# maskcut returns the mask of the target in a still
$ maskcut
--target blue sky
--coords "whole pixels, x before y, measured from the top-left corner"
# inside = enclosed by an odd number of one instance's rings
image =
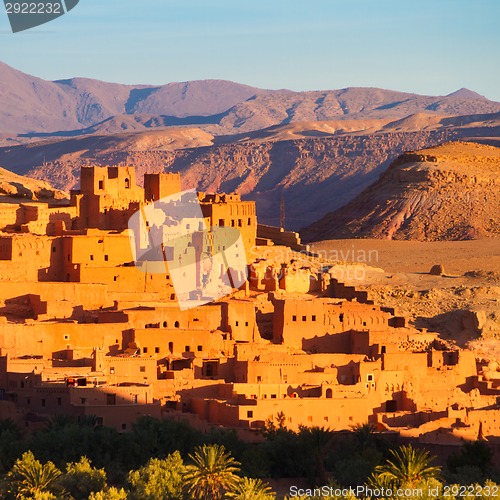
[[[429,94],[447,94],[461,87],[467,87],[500,102],[500,0],[294,0],[232,0],[80,0],[79,5],[68,14],[48,24],[22,33],[11,34],[4,9],[0,14],[0,60],[21,70],[48,79],[82,76],[116,82],[160,84],[176,81],[211,78],[226,79],[266,88],[289,88],[295,90],[330,89],[352,86],[371,86]]]

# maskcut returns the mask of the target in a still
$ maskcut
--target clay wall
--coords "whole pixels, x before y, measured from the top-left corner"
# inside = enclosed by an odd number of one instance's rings
[[[77,224],[78,228],[93,227],[104,229],[126,229],[129,217],[139,208],[139,204],[144,200],[144,190],[136,185],[135,171],[134,167],[119,166],[121,167],[82,167],[80,197],[77,192],[72,192],[72,203],[78,207],[79,217]]]
[[[145,329],[135,329],[123,336],[129,342],[134,342],[143,355],[155,356],[159,359],[167,357],[171,355],[180,355],[190,353],[194,357],[215,356],[223,351],[225,343],[221,333],[214,332],[212,333],[208,330],[178,330],[158,328],[149,328]]]
[[[337,304],[319,300],[274,299],[273,338],[274,342],[282,342],[290,346],[301,348],[313,349],[315,344],[322,341],[317,339],[329,334],[345,332],[352,330],[387,331],[389,314],[372,305],[344,301]],[[343,341],[336,349],[343,349],[339,352],[351,352],[347,346],[349,341]],[[328,348],[328,341],[331,345],[336,336],[332,336],[323,347],[318,345],[318,349]],[[314,343],[305,341],[316,337]]]
[[[131,430],[134,422],[142,416],[150,416],[158,419],[162,416],[160,404],[156,402],[149,404],[121,404],[118,412],[114,405],[99,406],[95,405],[91,406],[82,406],[78,407],[78,413],[82,415],[97,416],[101,419],[103,425],[112,427],[121,432],[127,432]]]
[[[410,353],[402,352],[400,353],[387,353],[382,356],[383,370],[388,371],[407,371],[411,370],[414,374],[424,375],[427,373],[428,361],[428,353]]]
[[[112,384],[131,383],[153,384],[157,377],[157,361],[155,356],[149,357],[144,355],[140,356],[105,356],[97,360],[103,364],[102,370]],[[99,370],[99,365],[96,369]]]
[[[210,226],[221,227],[229,227],[238,229],[240,233],[247,252],[248,253],[255,244],[257,225],[255,202],[251,201],[240,201],[239,196],[233,194],[233,199],[228,195],[215,195],[215,197],[206,196],[200,200],[202,210],[204,217],[210,218]]]
[[[132,328],[144,328],[148,325],[162,329],[183,330],[208,330],[213,331],[221,328],[222,308],[222,304],[211,304],[198,308],[190,309],[182,311],[174,305],[167,307],[143,308],[131,309],[124,311],[127,314],[129,323]]]
[[[38,322],[29,324],[9,323],[3,324],[0,329],[0,342],[2,355],[8,354],[13,357],[17,357],[25,355],[37,355],[49,359],[53,358],[57,353],[74,347],[91,349],[96,346],[102,346],[107,351],[121,346],[123,325],[119,324],[78,324],[73,322],[63,323],[45,323]]]
[[[181,181],[179,173],[158,173],[154,174],[144,174],[144,197],[145,201],[157,201],[165,197],[181,192]]]
[[[113,305],[113,298],[107,292],[107,287],[104,285],[72,283],[31,282],[9,282],[8,287],[0,287],[0,308],[10,302],[19,303],[26,302],[30,296],[36,296],[38,301],[46,303],[46,318],[68,318],[76,315],[76,318],[85,309],[97,309],[101,307],[109,307]],[[32,300],[31,305],[37,301]]]
[[[2,276],[2,280],[29,281],[33,281],[53,279],[57,277],[62,261],[57,258],[61,246],[59,241],[54,237],[31,235],[33,234],[14,234],[1,236],[0,240],[4,246],[4,256],[8,258],[10,253],[10,259],[0,263],[1,267],[6,271]],[[21,279],[15,279],[15,275],[8,270],[12,268],[21,270]]]
[[[324,306],[321,301],[305,300],[275,299],[274,304],[273,329],[273,341],[277,343],[283,343],[287,345],[302,348],[302,339],[322,335],[326,332]]]
[[[15,226],[17,222],[18,218],[19,204],[0,203],[0,230],[4,230],[6,228],[10,226]]]
[[[128,166],[100,167],[93,166],[91,167],[84,167],[81,169],[80,192],[84,195],[91,195],[108,196],[110,200],[115,200],[115,203],[110,205],[116,207],[121,203],[123,207],[126,207],[130,201],[141,201],[145,198],[143,189],[137,186],[136,181],[135,168]]]
[[[256,316],[255,305],[254,301],[236,300],[222,302],[222,311],[223,317],[222,322],[224,330],[230,333],[232,340],[239,342],[252,342],[260,340],[260,336],[256,327]]]
[[[256,236],[263,240],[270,240],[276,245],[282,245],[288,247],[296,251],[309,251],[309,246],[301,244],[301,241],[299,233],[290,231],[286,231],[282,228],[268,225],[258,224]]]
[[[212,423],[224,425],[230,427],[262,427],[267,419],[274,418],[275,424],[278,413],[283,412],[286,420],[285,424],[287,428],[297,431],[300,425],[335,428],[335,430],[350,429],[353,425],[366,423],[372,413],[372,406],[369,398],[357,399],[287,398],[285,399],[261,399],[252,401],[246,405],[236,405],[212,400],[207,404],[193,405],[193,409],[202,417]]]
[[[20,208],[21,212],[18,216],[18,220],[17,224],[21,226],[22,231],[26,231],[32,234],[43,235],[55,235],[58,227],[68,229],[72,228],[73,221],[78,215],[77,207],[73,206],[63,206],[49,207],[48,204],[38,203],[36,204],[22,204]]]

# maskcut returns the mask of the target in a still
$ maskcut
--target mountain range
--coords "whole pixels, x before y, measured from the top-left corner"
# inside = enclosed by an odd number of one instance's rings
[[[105,128],[107,133],[117,133],[145,128],[154,128],[175,125],[205,125],[214,135],[241,133],[294,122],[340,120],[401,118],[422,112],[432,115],[458,115],[500,113],[500,104],[467,89],[461,89],[446,96],[429,96],[372,88],[349,88],[337,90],[298,92],[287,90],[267,90],[222,80],[207,80],[169,83],[161,86],[141,85],[125,85],[84,78],[74,78],[56,81],[48,81],[24,73],[0,62],[0,133],[10,135],[27,135],[69,133],[73,135],[87,134]]]
[[[247,199],[256,200],[260,220],[269,224],[280,224],[280,200],[284,199],[287,228],[296,230],[310,225],[352,201],[381,176],[395,159],[406,151],[432,147],[448,141],[464,140],[500,146],[500,104],[467,89],[461,89],[446,96],[427,96],[373,88],[349,88],[337,90],[301,92],[261,89],[222,80],[208,80],[167,84],[162,86],[117,84],[82,78],[50,82],[26,74],[0,63],[0,146],[0,167],[47,182],[56,188],[67,192],[78,185],[80,167],[91,164],[106,165],[133,164],[140,180],[145,172],[164,171],[180,172],[185,186],[204,191],[238,191]],[[405,234],[410,238],[417,234],[410,231]]]

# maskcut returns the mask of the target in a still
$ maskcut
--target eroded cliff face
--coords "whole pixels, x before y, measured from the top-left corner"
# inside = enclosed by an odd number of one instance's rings
[[[464,142],[454,142],[425,151],[406,153],[393,162],[380,179],[345,206],[323,218],[303,231],[302,235],[305,240],[316,240],[342,238],[367,238],[404,239],[426,241],[476,239],[500,234],[500,194],[499,185],[500,163],[500,148]]]
[[[373,182],[399,154],[408,150],[415,150],[455,138],[458,132],[448,130],[392,133],[361,136],[349,136],[258,142],[233,143],[171,151],[159,150],[145,151],[123,146],[118,139],[104,148],[93,146],[90,138],[77,150],[50,150],[50,144],[39,148],[32,146],[18,149],[16,155],[4,156],[0,159],[7,168],[17,169],[35,178],[46,180],[58,188],[68,190],[76,186],[81,166],[90,164],[109,165],[130,164],[136,167],[138,180],[147,172],[167,171],[180,172],[184,187],[207,191],[240,192],[245,198],[257,201],[259,221],[268,224],[279,224],[280,198],[285,198],[286,228],[298,230],[346,204]]]

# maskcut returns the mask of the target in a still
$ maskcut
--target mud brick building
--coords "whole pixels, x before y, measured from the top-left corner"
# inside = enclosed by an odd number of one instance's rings
[[[128,218],[147,205],[182,190],[178,174],[147,174],[142,188],[137,186],[133,167],[83,167],[80,190],[72,192],[69,205],[54,207],[44,204],[0,205],[0,418],[14,417],[30,428],[54,414],[95,415],[104,423],[125,432],[139,415],[186,418],[199,426],[221,425],[235,429],[249,438],[282,411],[289,428],[318,425],[340,430],[371,421],[380,429],[399,431],[403,437],[427,443],[461,444],[461,439],[476,439],[479,431],[496,446],[500,419],[500,373],[496,366],[482,366],[469,351],[449,347],[435,333],[416,330],[392,310],[373,304],[367,293],[333,279],[331,269],[304,268],[291,261],[279,262],[250,257],[258,252],[255,204],[234,194],[197,194],[207,228],[233,227],[242,234],[249,266],[249,282],[228,296],[197,308],[181,310],[166,266],[164,274],[135,265],[127,226]]]

